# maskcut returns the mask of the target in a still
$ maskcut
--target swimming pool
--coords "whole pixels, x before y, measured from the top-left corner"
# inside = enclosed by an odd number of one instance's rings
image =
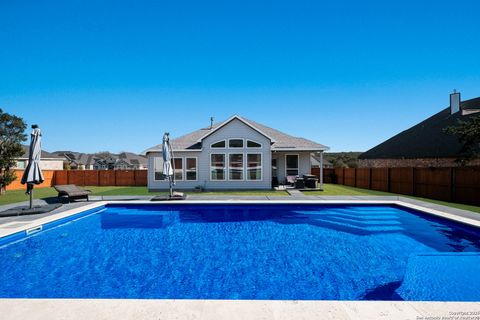
[[[395,205],[253,204],[175,204],[141,205],[110,204],[45,226],[44,230],[28,236],[16,235],[0,240],[0,298],[78,298],[209,299],[336,300],[413,300],[480,301],[480,233],[478,229]]]

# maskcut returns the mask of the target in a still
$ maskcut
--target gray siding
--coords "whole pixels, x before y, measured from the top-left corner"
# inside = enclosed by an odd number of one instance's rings
[[[201,186],[206,189],[271,189],[271,141],[239,120],[235,119],[204,139],[201,152],[176,152],[175,157],[198,157],[198,181],[178,181],[176,185],[176,189],[191,189],[197,186]],[[244,174],[244,180],[241,181],[237,180],[232,181],[228,179],[228,167],[226,171],[226,180],[222,181],[212,181],[210,177],[210,155],[213,153],[225,153],[228,165],[228,153],[244,153],[244,168],[246,168],[246,153],[260,153],[262,156],[262,179],[257,181],[252,181],[246,180],[246,169]],[[149,163],[148,188],[151,190],[162,190],[168,188],[168,181],[154,181],[154,157],[161,157],[161,153],[148,153],[148,159]],[[234,138],[244,139],[244,148],[240,149],[237,148],[233,149],[228,148],[228,139],[236,139]],[[261,143],[262,147],[258,149],[246,149],[246,139],[249,139]],[[226,149],[210,149],[212,143],[226,139]]]

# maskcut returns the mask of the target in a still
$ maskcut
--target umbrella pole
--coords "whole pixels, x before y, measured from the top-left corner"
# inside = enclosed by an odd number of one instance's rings
[[[29,209],[32,209],[33,205],[33,187],[30,192],[29,207]]]
[[[172,183],[172,179],[173,178],[169,177],[169,185],[170,197],[173,197],[173,190]]]

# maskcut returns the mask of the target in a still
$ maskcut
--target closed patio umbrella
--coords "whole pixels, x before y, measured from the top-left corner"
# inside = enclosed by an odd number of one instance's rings
[[[41,184],[44,180],[42,172],[39,165],[41,157],[41,131],[37,125],[32,125],[31,141],[29,151],[29,159],[28,164],[25,170],[21,180],[21,184],[27,184],[27,189],[26,193],[30,195],[30,209],[32,209],[33,188],[35,184]]]
[[[163,174],[169,181],[169,185],[170,197],[174,196],[173,195],[173,185],[175,185],[174,174],[174,169],[172,166],[172,151],[169,138],[169,133],[165,133],[163,137],[162,149],[163,165]]]

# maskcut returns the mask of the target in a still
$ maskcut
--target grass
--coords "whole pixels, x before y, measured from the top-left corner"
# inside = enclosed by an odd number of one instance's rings
[[[97,196],[114,196],[118,195],[127,196],[152,196],[162,194],[166,194],[166,192],[149,192],[147,188],[142,186],[136,187],[128,187],[92,186],[84,188],[92,191],[92,195]],[[188,194],[203,195],[239,195],[278,196],[289,196],[285,191],[263,190],[226,190],[224,191],[206,192],[198,193],[188,192]],[[0,196],[0,205],[4,205],[24,201],[28,201],[29,197],[26,195],[24,190],[12,190],[6,192],[4,195]],[[43,198],[56,197],[57,193],[54,188],[38,188],[34,190],[34,199]]]
[[[342,196],[346,196],[350,195],[355,196],[400,196],[397,194],[366,189],[356,188],[342,185],[328,184],[324,184],[324,191],[312,191],[304,192],[305,195],[313,195],[336,196],[334,195]],[[406,197],[427,202],[451,207],[475,212],[480,213],[480,207],[476,206],[454,203],[424,198],[402,195],[400,195]]]
[[[324,191],[313,191],[305,192],[306,195],[344,196],[353,195],[351,196],[374,195],[380,196],[384,195],[397,196],[398,194],[384,192],[331,184],[324,184]],[[100,196],[106,196],[125,195],[136,196],[165,194],[165,192],[149,192],[146,187],[102,187],[93,186],[84,188],[91,190],[93,195]],[[284,191],[264,190],[228,190],[224,191],[220,191],[196,193],[190,193],[188,194],[212,196],[222,195],[269,196],[285,196],[288,194]],[[28,197],[23,190],[14,190],[8,191],[0,197],[0,205],[8,204],[25,201],[28,201]],[[405,196],[410,198],[437,204],[480,213],[480,207],[422,198]],[[53,188],[39,188],[34,190],[34,198],[41,198],[56,197],[57,193]]]

